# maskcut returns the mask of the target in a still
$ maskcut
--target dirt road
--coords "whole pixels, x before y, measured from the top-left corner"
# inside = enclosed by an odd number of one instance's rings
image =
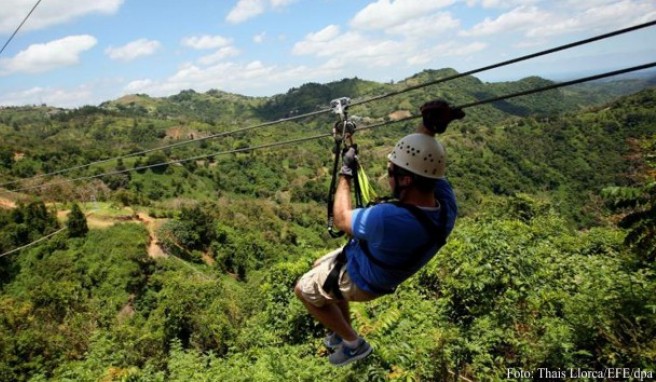
[[[153,219],[145,213],[141,212],[137,214],[138,220],[144,224],[148,230],[149,234],[149,242],[148,253],[150,257],[155,258],[163,258],[168,256],[161,248],[158,240],[156,235],[156,231],[159,227],[160,223],[157,219]]]
[[[0,197],[0,208],[11,209],[16,208],[16,205],[14,201],[4,198]]]

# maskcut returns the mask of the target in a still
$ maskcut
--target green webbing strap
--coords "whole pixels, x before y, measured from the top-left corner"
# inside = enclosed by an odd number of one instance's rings
[[[362,166],[358,167],[357,175],[363,202],[366,207],[369,203],[377,198],[377,194],[373,189],[370,184],[367,176]]]

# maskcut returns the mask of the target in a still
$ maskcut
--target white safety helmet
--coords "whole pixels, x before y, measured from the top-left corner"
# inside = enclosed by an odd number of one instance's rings
[[[408,135],[398,141],[391,153],[388,156],[388,160],[397,166],[420,176],[433,179],[437,179],[444,178],[446,169],[446,152],[442,145],[434,138],[428,135],[416,133]]]

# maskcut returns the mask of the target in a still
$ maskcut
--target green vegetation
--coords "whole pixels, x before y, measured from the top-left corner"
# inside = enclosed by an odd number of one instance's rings
[[[41,198],[0,209],[0,254],[60,229],[56,209],[71,209],[67,222],[69,232],[0,259],[0,381],[272,381],[289,380],[382,381],[453,381],[458,374],[477,380],[506,380],[507,368],[600,370],[612,366],[656,371],[656,233],[655,200],[656,89],[650,89],[616,100],[618,89],[636,90],[634,83],[588,85],[466,110],[468,116],[441,137],[449,152],[449,178],[456,190],[461,214],[449,242],[428,265],[392,295],[364,304],[353,304],[355,326],[375,347],[371,358],[338,370],[327,364],[321,330],[292,293],[294,283],[320,255],[341,244],[330,238],[325,229],[325,200],[331,163],[331,139],[311,141],[295,146],[218,156],[70,183],[61,180],[123,170],[326,132],[334,120],[328,115],[109,162],[53,177],[21,181],[21,186],[45,185],[35,192]],[[216,91],[200,94],[190,90],[161,100],[143,95],[130,96],[95,107],[66,110],[45,107],[0,109],[0,172],[3,182],[303,113],[325,107],[330,99],[346,95],[356,98],[383,93],[455,73],[448,70],[422,72],[400,84],[380,84],[356,79],[327,84],[308,84],[271,98],[248,98]],[[459,104],[545,84],[545,80],[533,77],[511,83],[486,84],[470,76],[455,81],[352,108],[361,125],[390,119],[391,111],[415,111],[427,98],[442,97]],[[407,124],[356,133],[361,159],[379,196],[386,194],[385,155],[394,142],[416,126]],[[151,252],[156,241],[164,254]]]
[[[86,219],[78,204],[74,203],[72,207],[71,211],[68,217],[67,223],[68,233],[69,237],[82,237],[86,235],[88,231],[88,227]]]

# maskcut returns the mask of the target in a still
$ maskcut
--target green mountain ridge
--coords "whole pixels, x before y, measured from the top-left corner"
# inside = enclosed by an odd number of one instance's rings
[[[99,107],[111,110],[129,110],[154,113],[159,109],[173,108],[173,110],[165,115],[186,115],[185,106],[199,113],[196,118],[206,120],[216,119],[219,113],[245,113],[245,117],[252,115],[245,109],[235,109],[235,103],[242,103],[255,108],[254,114],[262,120],[275,120],[326,108],[332,99],[344,97],[360,100],[402,90],[408,87],[420,85],[459,74],[453,69],[441,69],[439,70],[426,70],[394,84],[386,84],[354,78],[337,81],[325,84],[308,83],[296,88],[289,89],[285,94],[280,94],[269,97],[251,97],[211,90],[203,94],[188,89],[176,95],[162,98],[152,98],[146,95],[129,95],[116,100],[102,103]],[[550,85],[553,81],[534,76],[511,82],[485,83],[473,76],[466,76],[453,82],[434,85],[417,92],[429,96],[442,97],[455,103],[459,100],[464,100],[463,94],[473,96],[478,100],[493,96],[498,96],[518,91]],[[555,103],[542,109],[534,107],[529,110],[533,113],[554,113],[575,110],[588,105],[606,102],[616,97],[633,93],[651,85],[652,79],[624,79],[617,81],[600,81],[590,84],[570,86],[568,97],[578,98],[575,104],[567,103],[563,100],[552,101]],[[515,112],[525,116],[529,109],[522,107],[522,101],[510,100],[509,105],[519,102]],[[209,111],[208,105],[219,109],[210,113],[203,113]],[[229,110],[222,103],[232,104]],[[502,111],[506,104],[498,104]],[[532,101],[542,98],[537,94]],[[180,107],[176,108],[171,105],[177,103]],[[509,113],[514,114],[511,108]]]

